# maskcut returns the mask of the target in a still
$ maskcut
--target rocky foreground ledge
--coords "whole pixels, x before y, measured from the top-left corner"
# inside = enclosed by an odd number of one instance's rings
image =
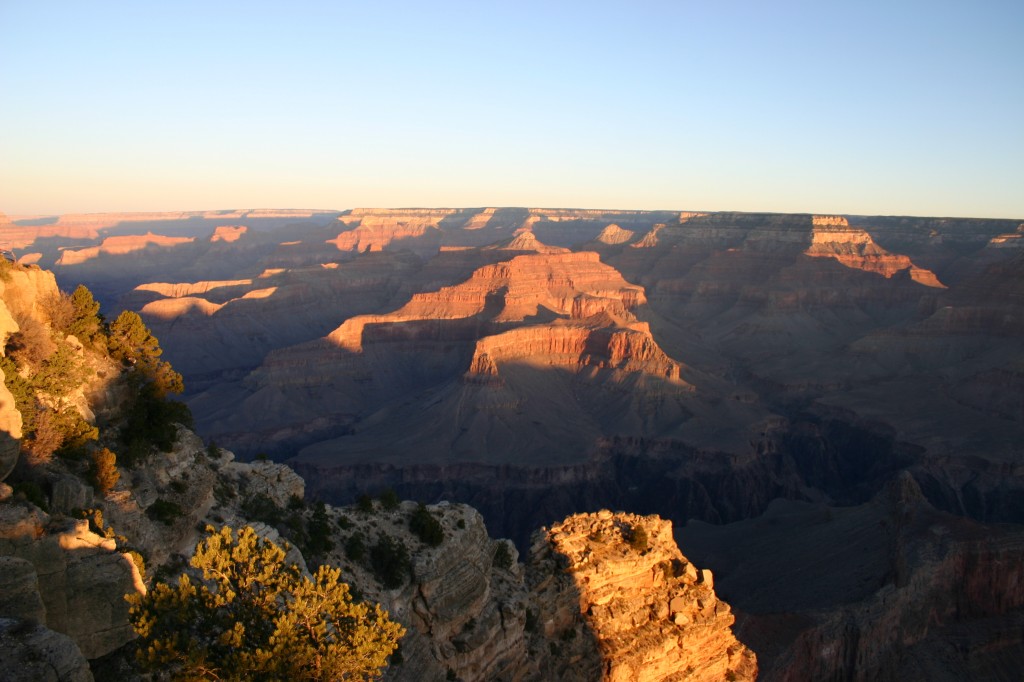
[[[522,563],[512,541],[489,538],[480,513],[464,504],[366,501],[356,506],[318,508],[303,502],[304,482],[287,466],[268,462],[238,463],[228,451],[209,448],[184,428],[174,449],[123,475],[120,484],[104,498],[72,475],[60,481],[45,513],[4,486],[0,509],[0,620],[0,649],[4,660],[39,663],[3,672],[13,680],[55,680],[140,679],[130,666],[133,636],[123,595],[144,590],[155,574],[172,581],[192,550],[203,525],[252,525],[260,535],[279,542],[289,527],[309,526],[316,514],[329,527],[329,551],[304,556],[293,546],[288,558],[304,567],[313,561],[341,566],[344,578],[363,599],[381,603],[408,631],[384,676],[384,680],[610,680],[619,681],[755,679],[757,667],[753,654],[732,636],[730,608],[715,597],[711,572],[693,566],[675,547],[670,521],[607,511],[577,515],[535,534],[529,558]],[[408,559],[396,578],[385,580],[367,556],[380,545],[401,549]],[[432,518],[440,532],[432,541],[413,531],[413,518]],[[85,507],[95,510],[89,521],[70,518]],[[253,500],[261,500],[263,519],[252,517]],[[174,508],[173,518],[157,517],[155,509]]]
[[[544,679],[606,680],[624,682],[686,679],[698,681],[753,680],[758,674],[755,654],[736,639],[731,629],[734,620],[729,605],[715,597],[711,570],[697,568],[682,555],[673,539],[672,522],[655,517],[605,511],[574,515],[535,536],[530,565],[531,594],[543,621],[544,636],[574,643],[571,656],[551,658]]]

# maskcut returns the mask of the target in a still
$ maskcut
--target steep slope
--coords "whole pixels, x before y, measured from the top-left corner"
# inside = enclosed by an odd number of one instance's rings
[[[1020,621],[1024,599],[1024,536],[1019,527],[990,527],[942,513],[928,504],[913,478],[905,473],[865,505],[844,508],[778,501],[760,518],[719,527],[694,522],[677,531],[677,539],[687,552],[716,570],[718,588],[738,612],[736,633],[757,652],[764,680],[824,679],[870,680],[875,679],[930,680],[1011,679],[1024,656],[1024,644],[1011,633]]]
[[[693,389],[680,378],[680,365],[667,357],[657,346],[644,323],[636,321],[630,311],[644,303],[643,289],[629,284],[591,253],[552,253],[520,256],[478,269],[464,283],[417,295],[393,314],[352,317],[323,340],[272,353],[262,367],[247,378],[248,406],[263,403],[264,422],[255,428],[236,413],[215,426],[219,439],[244,449],[248,443],[301,442],[300,433],[325,442],[318,451],[354,452],[375,441],[379,459],[391,459],[406,449],[404,444],[384,445],[402,434],[415,434],[428,413],[439,414],[459,403],[468,408],[453,420],[442,416],[429,431],[442,430],[429,446],[432,457],[497,461],[539,457],[546,448],[552,458],[561,458],[565,443],[586,451],[604,431],[597,414],[626,408],[610,430],[632,422],[631,432],[644,420],[671,420],[681,412],[676,402]],[[572,386],[606,381],[587,401],[568,401],[562,409],[570,428],[547,435],[516,426],[527,416],[514,406],[532,400],[538,381],[550,384],[550,395],[579,390]],[[669,403],[660,413],[644,416],[628,402],[644,399],[645,392],[630,394],[627,388],[650,384],[653,393],[667,395]],[[380,441],[375,427],[384,413],[401,414],[410,422]],[[331,429],[359,423],[357,438],[330,444]],[[502,386],[493,383],[500,364],[510,368]],[[332,415],[330,426],[309,419],[312,413]],[[567,374],[544,376],[529,368],[566,370]],[[502,445],[502,434],[511,431],[520,435]],[[489,404],[497,411],[488,413],[475,407]],[[204,412],[204,402],[196,402],[196,412]],[[548,448],[554,438],[560,447]]]
[[[603,510],[597,513],[574,515],[536,535],[531,553],[530,574],[532,604],[538,608],[537,619],[547,638],[561,638],[560,655],[543,663],[546,679],[640,682],[681,679],[694,680],[754,680],[757,676],[756,656],[731,633],[732,617],[728,604],[716,598],[711,570],[699,570],[680,553],[672,537],[672,522]]]

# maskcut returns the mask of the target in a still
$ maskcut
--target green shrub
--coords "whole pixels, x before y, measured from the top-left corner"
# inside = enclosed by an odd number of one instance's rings
[[[401,541],[395,540],[386,535],[381,535],[374,546],[370,550],[370,566],[377,580],[387,589],[393,589],[403,586],[411,575],[411,561],[406,547]]]
[[[638,525],[626,525],[623,529],[623,536],[631,548],[639,552],[645,552],[649,548],[648,537],[643,527]]]
[[[421,503],[413,513],[409,522],[409,527],[411,531],[425,543],[430,546],[437,546],[441,544],[444,538],[444,533],[443,528],[438,520],[426,509],[425,505]]]
[[[345,553],[348,559],[355,562],[360,562],[365,555],[366,551],[365,543],[362,534],[357,532],[352,535],[345,541],[344,548]]]
[[[142,640],[138,658],[146,667],[177,680],[354,680],[376,679],[405,631],[378,605],[356,604],[338,569],[321,566],[310,579],[294,564],[285,563],[285,550],[270,541],[258,538],[252,528],[241,528],[236,535],[227,526],[218,532],[208,527],[209,536],[198,545],[190,563],[194,570],[203,572],[201,581],[184,574],[174,585],[158,583],[146,595],[134,594],[127,598],[130,605],[129,620]]]
[[[372,498],[367,494],[363,493],[357,498],[356,505],[357,510],[364,513],[370,513],[374,511],[374,506]]]
[[[119,480],[121,474],[116,467],[116,454],[107,448],[94,451],[90,454],[90,478],[97,492],[102,496],[106,496]]]
[[[183,511],[179,505],[170,501],[159,498],[146,510],[147,516],[151,519],[169,526],[174,524],[175,520],[183,516]]]
[[[258,493],[245,499],[241,505],[241,510],[246,517],[252,520],[261,522],[271,526],[275,526],[283,521],[285,517],[284,511],[279,507],[275,503],[270,497],[263,493]]]
[[[379,498],[384,509],[390,511],[397,509],[400,504],[400,500],[396,492],[392,488],[387,488],[380,494]]]
[[[306,548],[313,555],[322,556],[334,548],[334,543],[330,540],[331,527],[324,502],[318,501],[315,506],[308,524]]]
[[[146,576],[146,570],[144,558],[138,551],[131,550],[127,552],[128,555],[135,565],[141,577],[145,580]]]

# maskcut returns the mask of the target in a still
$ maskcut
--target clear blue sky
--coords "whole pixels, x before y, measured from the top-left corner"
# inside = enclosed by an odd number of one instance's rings
[[[941,2],[728,2],[557,2],[123,2],[0,0],[0,210],[9,214],[262,207],[451,206],[494,205],[1024,217],[1024,1]]]

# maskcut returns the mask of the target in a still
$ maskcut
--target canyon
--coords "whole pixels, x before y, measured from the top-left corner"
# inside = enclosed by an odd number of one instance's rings
[[[0,218],[3,245],[22,261],[50,269],[65,290],[84,282],[111,316],[123,308],[139,311],[183,376],[198,432],[248,460],[261,453],[288,464],[305,479],[305,495],[340,507],[390,487],[405,499],[472,505],[455,511],[478,537],[509,537],[526,556],[541,526],[577,538],[572,514],[613,509],[670,520],[685,561],[714,570],[714,588],[732,609],[708,611],[734,621],[738,642],[717,672],[750,673],[744,646],[755,654],[761,679],[1005,679],[1024,662],[1020,633],[1024,497],[1024,223],[1018,220],[511,208],[260,211]],[[505,633],[508,649],[438,663],[484,677],[530,643]],[[565,647],[615,647],[580,623],[579,636]],[[453,643],[465,624],[445,616]],[[654,524],[649,535],[674,534]]]

